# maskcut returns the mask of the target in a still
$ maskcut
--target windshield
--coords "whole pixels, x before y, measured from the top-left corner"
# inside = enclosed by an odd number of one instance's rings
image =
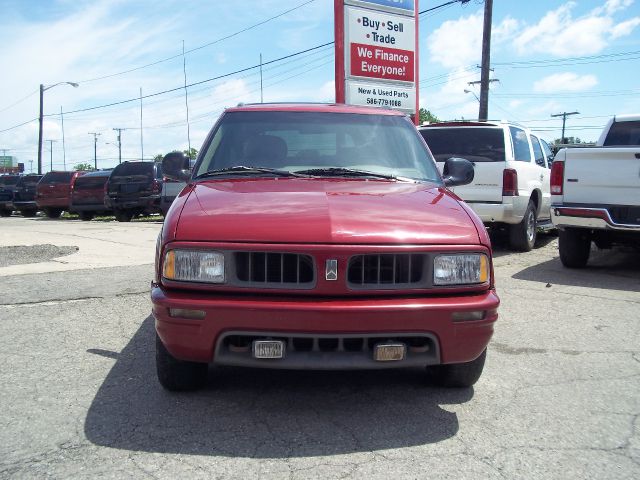
[[[225,114],[205,149],[205,153],[196,167],[195,176],[202,175],[208,172],[240,166],[269,168],[284,172],[302,172],[309,175],[322,174],[321,170],[332,176],[349,176],[349,172],[334,169],[349,169],[425,181],[442,182],[432,158],[418,136],[415,128],[404,116],[370,115],[312,112],[271,112],[231,112]],[[263,176],[269,172],[251,172]],[[240,174],[230,170],[229,175]]]
[[[503,130],[499,128],[474,127],[440,128],[429,127],[419,130],[426,141],[437,162],[443,162],[452,157],[461,157],[474,162],[505,162],[505,147]]]

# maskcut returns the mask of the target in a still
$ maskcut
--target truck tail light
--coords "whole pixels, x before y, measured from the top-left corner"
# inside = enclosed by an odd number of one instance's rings
[[[514,169],[504,169],[503,174],[503,187],[502,196],[518,196],[518,180],[517,171]]]
[[[154,179],[152,182],[152,186],[151,189],[153,193],[160,193],[161,191],[161,184],[158,179]]]
[[[564,161],[558,161],[554,162],[553,161],[550,178],[551,192],[552,195],[563,195],[564,166]]]

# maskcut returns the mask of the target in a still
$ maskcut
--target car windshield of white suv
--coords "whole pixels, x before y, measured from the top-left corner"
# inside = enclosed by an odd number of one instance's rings
[[[505,147],[503,130],[499,128],[471,127],[454,127],[450,128],[428,127],[420,130],[437,162],[443,162],[452,157],[461,157],[473,162],[505,162]]]
[[[271,112],[230,112],[225,114],[205,149],[205,153],[196,168],[195,177],[225,175],[251,175],[266,176],[345,177],[421,181],[441,183],[434,161],[418,136],[415,128],[407,118],[399,116],[349,114],[317,112]]]

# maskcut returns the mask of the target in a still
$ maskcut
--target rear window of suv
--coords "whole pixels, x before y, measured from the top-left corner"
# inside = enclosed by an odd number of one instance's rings
[[[452,157],[461,157],[473,162],[505,162],[505,146],[503,130],[499,128],[472,127],[448,128],[429,127],[419,130],[437,161],[443,162]]]
[[[42,179],[42,183],[47,184],[69,184],[75,172],[50,172],[46,174]]]
[[[74,188],[76,190],[87,190],[97,188],[103,188],[107,181],[109,176],[107,175],[89,175],[80,177],[75,181]]]
[[[18,176],[3,176],[1,177],[0,178],[0,185],[15,185],[17,182],[19,178]]]
[[[124,163],[116,166],[111,175],[112,176],[121,176],[142,175],[153,176],[153,171],[154,163],[150,162],[134,162],[132,163]]]

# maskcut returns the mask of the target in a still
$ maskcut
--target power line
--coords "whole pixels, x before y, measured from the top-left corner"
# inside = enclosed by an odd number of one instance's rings
[[[183,53],[169,57],[144,65],[116,73],[90,79],[82,80],[78,83],[87,83],[114,77],[160,64],[173,59],[179,58],[186,54],[205,48],[236,36],[265,24],[316,1],[317,0],[308,0],[296,6],[255,24],[251,25],[240,30],[219,38],[213,41],[195,48],[188,50]]]
[[[26,100],[40,91],[37,89],[32,92],[23,98],[8,106],[0,110],[0,114],[1,113],[13,107]]]
[[[442,4],[423,10],[419,12],[419,16],[420,15],[439,9],[455,3],[459,3],[464,4],[468,3],[471,0],[452,0]]]

